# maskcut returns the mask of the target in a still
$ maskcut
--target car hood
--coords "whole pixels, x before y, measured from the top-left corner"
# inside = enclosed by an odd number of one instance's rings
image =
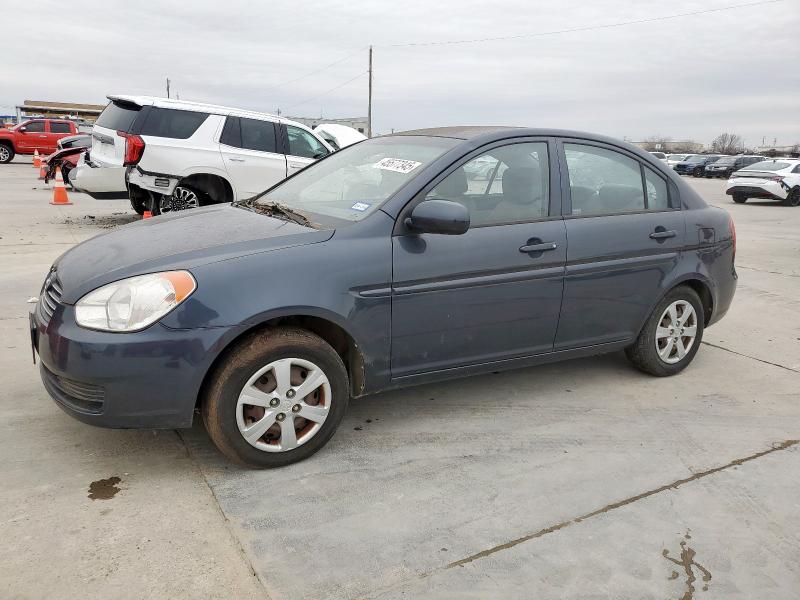
[[[217,205],[208,207],[183,211],[129,224],[81,243],[61,256],[53,266],[63,289],[62,301],[70,305],[90,291],[108,283],[136,275],[167,270],[184,269],[246,255],[300,245],[322,242],[332,238],[333,229],[321,230],[274,218],[230,205]]]

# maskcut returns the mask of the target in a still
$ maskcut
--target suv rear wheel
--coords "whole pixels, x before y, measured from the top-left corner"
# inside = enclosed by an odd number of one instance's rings
[[[668,293],[654,309],[636,340],[626,351],[627,356],[638,369],[655,376],[666,376],[673,375],[683,370],[693,359],[701,344],[704,327],[704,311],[698,294],[689,286],[679,286]]]
[[[317,335],[299,328],[284,327],[266,329],[246,338],[229,353],[213,374],[202,401],[202,415],[209,435],[219,450],[232,460],[246,466],[260,468],[285,466],[309,457],[323,447],[333,435],[346,411],[349,398],[348,375],[341,358],[332,347]]]
[[[0,164],[11,162],[15,155],[14,148],[7,144],[0,144]]]

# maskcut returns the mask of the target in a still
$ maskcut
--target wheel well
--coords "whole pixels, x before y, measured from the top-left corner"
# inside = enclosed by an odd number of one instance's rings
[[[4,140],[0,140],[0,145],[6,146],[12,150],[14,150],[13,142],[11,140],[7,140],[3,139]]]
[[[710,289],[703,281],[696,279],[692,279],[687,281],[682,282],[682,285],[686,285],[694,290],[698,295],[701,301],[703,308],[705,325],[709,324],[713,311],[713,298]]]
[[[223,177],[217,175],[207,174],[193,174],[181,180],[178,185],[185,185],[203,193],[207,196],[215,203],[223,203],[233,201],[233,192],[231,184]]]
[[[324,318],[302,315],[275,318],[255,326],[243,332],[229,343],[213,362],[204,377],[196,402],[198,407],[212,375],[234,347],[241,342],[244,338],[262,330],[284,326],[293,326],[308,330],[322,338],[335,350],[342,360],[347,371],[350,384],[351,393],[354,397],[363,394],[364,386],[364,365],[361,353],[352,337],[338,325]]]

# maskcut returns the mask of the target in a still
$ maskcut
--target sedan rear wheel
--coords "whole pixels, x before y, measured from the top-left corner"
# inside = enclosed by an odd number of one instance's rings
[[[230,351],[213,375],[202,403],[203,418],[210,437],[221,452],[231,459],[246,466],[262,468],[284,466],[307,458],[324,446],[334,433],[346,411],[349,398],[348,376],[342,360],[333,348],[318,336],[306,330],[295,328],[270,328],[247,337]]]
[[[790,191],[788,195],[783,201],[784,205],[792,207],[800,206],[800,186],[797,186]]]
[[[704,328],[704,315],[701,301],[696,292],[688,286],[680,286],[671,291],[654,309],[636,340],[626,351],[627,356],[636,367],[643,371],[656,376],[668,376],[680,372],[692,361],[700,345]]]
[[[741,194],[734,194],[732,197],[734,202],[738,204],[741,204],[746,202],[748,198],[745,195]]]

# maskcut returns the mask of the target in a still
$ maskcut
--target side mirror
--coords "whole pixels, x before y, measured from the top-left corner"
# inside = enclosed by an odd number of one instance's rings
[[[23,126],[19,128],[19,130],[21,133],[25,133],[27,130],[25,126]]]
[[[429,233],[451,235],[459,235],[465,233],[470,227],[470,217],[467,208],[456,202],[444,200],[424,200],[413,209],[410,217],[406,218],[405,223],[408,228],[419,233]]]

